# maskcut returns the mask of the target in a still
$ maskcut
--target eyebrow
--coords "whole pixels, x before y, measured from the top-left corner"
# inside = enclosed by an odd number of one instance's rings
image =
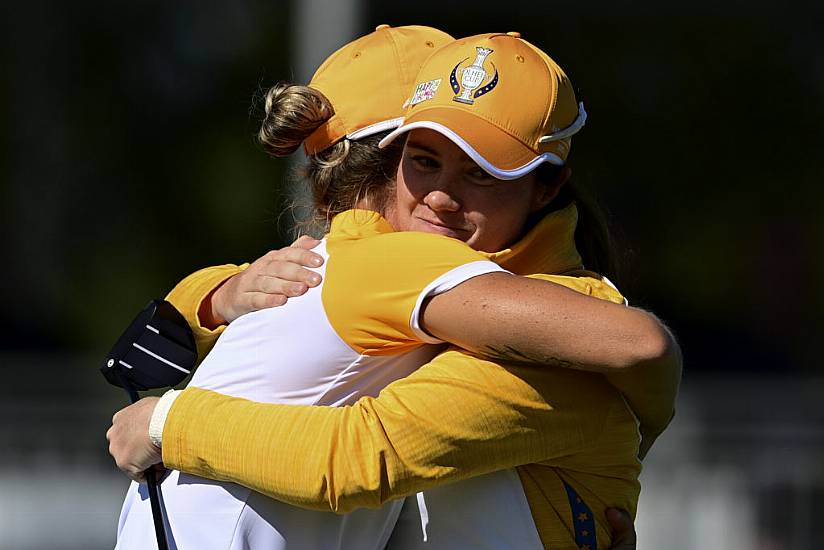
[[[407,141],[407,147],[411,147],[417,149],[419,149],[430,154],[434,156],[440,156],[435,150],[428,146],[411,139]]]
[[[406,143],[406,147],[417,149],[425,152],[437,158],[441,158],[441,154],[431,147],[412,139],[408,139]],[[471,159],[468,155],[465,154],[461,161],[465,164],[483,170],[475,161]]]

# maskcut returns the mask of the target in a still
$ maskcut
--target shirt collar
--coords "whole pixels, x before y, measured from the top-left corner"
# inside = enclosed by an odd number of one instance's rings
[[[517,274],[547,273],[560,274],[582,269],[582,259],[575,246],[574,235],[578,217],[577,208],[573,202],[566,207],[548,214],[520,240],[511,247],[492,253],[481,252],[484,256],[508,270]]]
[[[483,256],[516,274],[550,273],[561,274],[582,269],[582,259],[575,246],[574,235],[578,217],[576,205],[572,203],[564,208],[549,213],[522,238],[511,247],[494,253],[478,252]],[[389,233],[394,231],[390,223],[377,212],[360,209],[354,209],[340,213],[333,218],[330,233],[341,236],[361,237],[372,234]]]
[[[340,213],[334,216],[331,223],[329,234],[340,236],[355,237],[360,237],[377,234],[394,232],[392,225],[378,213],[374,211],[362,209],[351,209]]]

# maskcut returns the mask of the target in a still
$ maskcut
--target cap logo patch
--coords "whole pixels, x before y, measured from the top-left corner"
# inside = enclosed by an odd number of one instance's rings
[[[498,71],[494,64],[490,63],[495,72],[485,85],[481,86],[489,78],[489,74],[484,68],[484,63],[487,57],[494,51],[490,48],[476,47],[476,58],[472,64],[462,69],[458,68],[470,58],[466,58],[456,65],[450,75],[450,84],[455,94],[453,101],[469,105],[474,104],[474,100],[494,89],[498,82]],[[459,81],[457,76],[460,70],[461,76]]]
[[[436,79],[421,83],[417,85],[412,97],[407,104],[411,106],[432,99],[435,95],[438,89],[442,79]]]

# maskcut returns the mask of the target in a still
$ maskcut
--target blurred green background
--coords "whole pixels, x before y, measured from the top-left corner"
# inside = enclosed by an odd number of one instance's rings
[[[517,30],[559,62],[582,92],[590,119],[575,140],[570,161],[575,177],[598,194],[624,238],[629,271],[619,284],[631,303],[652,309],[673,328],[685,352],[684,391],[675,423],[649,458],[638,524],[653,548],[721,548],[733,539],[741,548],[814,548],[822,533],[817,518],[824,507],[824,414],[820,406],[824,393],[817,347],[824,338],[824,237],[821,153],[824,131],[824,3],[749,2],[460,2],[296,1],[105,2],[97,0],[70,2],[6,2],[0,10],[0,246],[7,261],[0,287],[0,363],[5,380],[0,395],[0,437],[9,444],[0,456],[0,492],[14,497],[0,498],[0,548],[82,548],[111,547],[124,481],[114,470],[102,439],[111,413],[126,400],[95,371],[120,331],[149,299],[163,295],[186,274],[208,265],[248,261],[291,241],[292,162],[268,158],[254,139],[259,119],[253,99],[278,80],[306,81],[313,67],[336,48],[381,23],[434,25],[458,37],[484,32]],[[735,526],[751,538],[734,538]]]

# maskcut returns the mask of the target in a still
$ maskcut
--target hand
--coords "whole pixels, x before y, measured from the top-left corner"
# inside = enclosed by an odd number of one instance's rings
[[[211,298],[212,319],[214,326],[231,322],[246,313],[263,309],[284,305],[289,298],[303,295],[310,287],[316,287],[321,281],[321,276],[305,267],[319,267],[323,262],[323,257],[309,250],[321,242],[308,236],[301,236],[289,247],[271,251],[254,262],[245,270],[229,279],[215,291]]]
[[[146,397],[119,411],[112,417],[112,425],[106,433],[106,437],[109,442],[109,452],[113,456],[118,467],[130,478],[139,482],[145,479],[144,471],[162,461],[161,449],[153,444],[149,436],[149,424],[159,397]]]
[[[607,519],[612,528],[612,545],[609,550],[636,550],[637,539],[633,523],[628,513],[625,511],[613,508],[609,508],[606,512]]]

